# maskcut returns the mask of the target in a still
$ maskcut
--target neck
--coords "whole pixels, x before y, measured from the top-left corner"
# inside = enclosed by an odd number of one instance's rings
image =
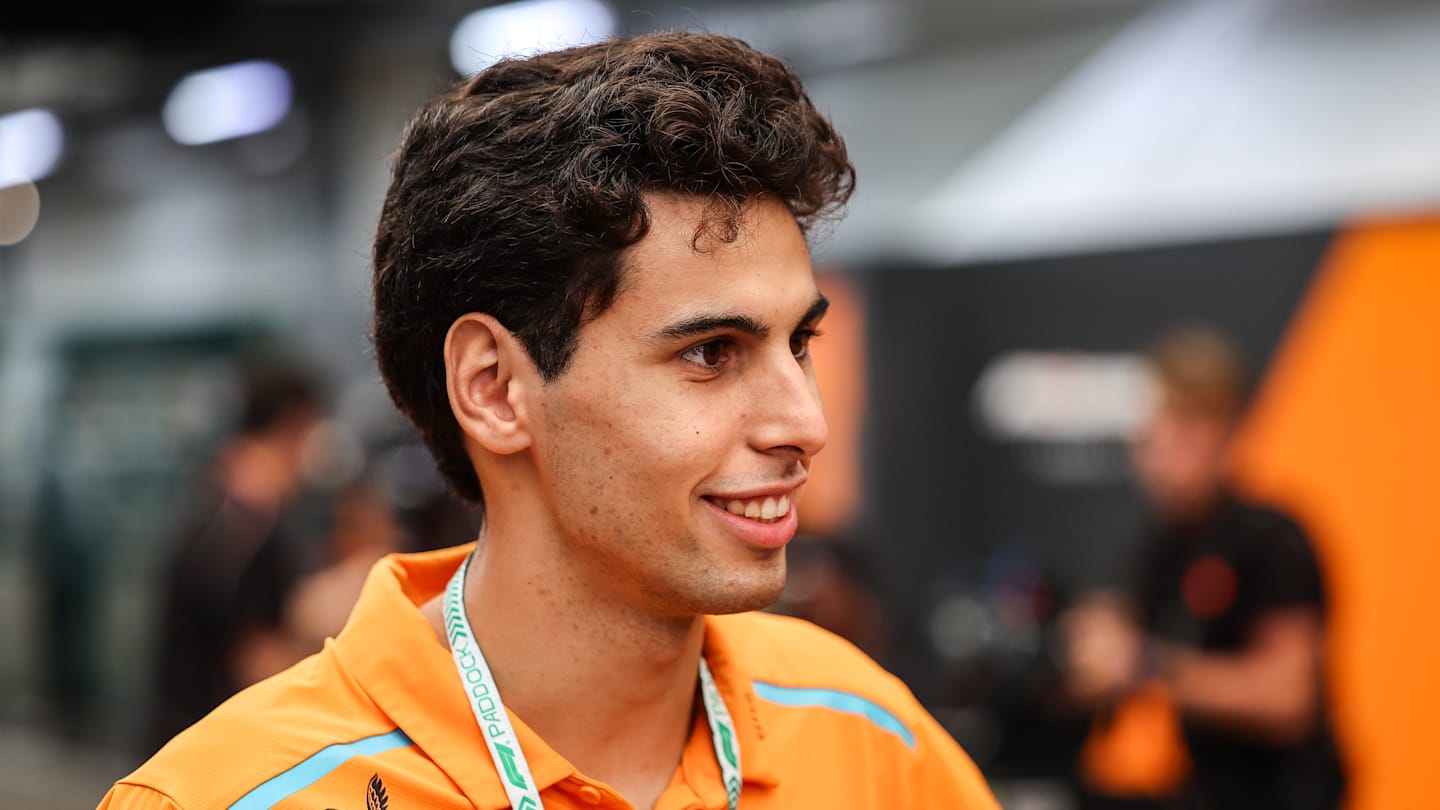
[[[487,535],[471,566],[465,604],[477,637],[503,691],[505,701],[552,745],[572,729],[583,730],[586,739],[593,739],[595,728],[632,728],[638,719],[660,719],[670,709],[687,729],[703,639],[702,619],[658,619],[586,594],[562,567],[545,565],[537,569],[512,558],[504,544]]]
[[[1162,509],[1163,518],[1165,522],[1175,526],[1190,527],[1206,523],[1213,515],[1224,499],[1227,490],[1222,479],[1218,478],[1209,485],[1187,494],[1185,498],[1174,499]]]
[[[465,597],[467,615],[507,707],[581,772],[614,786],[637,807],[649,807],[668,782],[691,731],[704,630],[703,617],[658,617],[596,588],[594,574],[576,569],[561,541],[537,535],[534,520],[518,530],[505,519],[508,509],[489,509],[489,526],[468,569]],[[427,611],[439,629],[439,609],[433,602]]]

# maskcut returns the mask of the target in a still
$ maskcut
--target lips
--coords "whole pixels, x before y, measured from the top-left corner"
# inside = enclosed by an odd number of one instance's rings
[[[791,507],[791,496],[787,493],[776,496],[767,496],[744,499],[710,498],[712,502],[722,507],[731,514],[764,523],[775,522],[789,514]]]
[[[750,546],[765,549],[776,549],[784,546],[792,539],[798,526],[797,513],[794,502],[799,490],[798,486],[758,490],[742,493],[706,495],[701,499],[714,510],[722,525]]]

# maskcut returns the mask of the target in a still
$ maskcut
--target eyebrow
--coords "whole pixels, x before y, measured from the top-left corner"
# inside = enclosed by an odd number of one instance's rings
[[[770,334],[771,327],[748,315],[723,313],[699,313],[665,326],[652,334],[650,339],[656,342],[673,342],[719,331],[734,331],[750,335],[762,340]],[[822,294],[817,293],[816,298],[800,321],[800,326],[820,318],[828,309],[831,302]]]

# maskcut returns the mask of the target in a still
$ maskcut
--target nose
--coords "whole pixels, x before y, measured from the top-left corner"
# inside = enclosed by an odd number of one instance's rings
[[[820,452],[828,441],[828,428],[816,379],[808,363],[802,364],[786,351],[773,365],[767,364],[763,377],[756,386],[752,408],[752,445],[759,451],[773,455],[788,455],[794,460],[806,460]]]

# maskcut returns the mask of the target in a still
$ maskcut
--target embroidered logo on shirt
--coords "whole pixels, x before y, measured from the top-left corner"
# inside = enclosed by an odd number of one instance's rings
[[[388,797],[384,785],[377,772],[370,779],[367,794],[366,810],[388,810]]]
[[[1238,579],[1234,568],[1223,556],[1211,553],[1203,556],[1191,563],[1184,573],[1182,581],[1182,593],[1186,606],[1194,616],[1206,621],[1217,619],[1229,611],[1236,601],[1238,594]]]

